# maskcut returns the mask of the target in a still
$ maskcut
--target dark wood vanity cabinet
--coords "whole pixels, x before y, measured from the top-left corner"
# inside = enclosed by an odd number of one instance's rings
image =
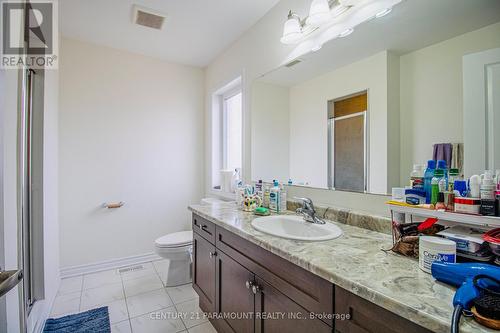
[[[225,332],[236,332],[247,333],[254,332],[254,321],[253,317],[254,311],[254,295],[251,289],[254,279],[254,274],[225,254],[220,250],[217,257],[216,272],[216,314],[226,315],[226,318],[219,320],[219,325],[223,327]]]
[[[193,287],[199,296],[200,307],[207,312],[215,312],[215,280],[216,276],[215,272],[216,266],[216,251],[215,246],[197,233],[193,233],[193,272],[192,281]]]
[[[313,332],[318,333],[337,332],[342,333],[365,332],[430,332],[425,329],[349,292],[344,290],[300,267],[194,214],[193,219],[194,242],[193,249],[193,287],[199,295],[201,309],[213,315],[211,321],[218,332],[237,333],[254,333],[279,332],[294,333]],[[334,320],[333,313],[350,316],[349,320]]]

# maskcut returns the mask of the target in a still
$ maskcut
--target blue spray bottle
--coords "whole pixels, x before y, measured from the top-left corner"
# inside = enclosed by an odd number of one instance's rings
[[[427,164],[427,169],[425,170],[424,177],[424,188],[426,195],[426,203],[430,205],[431,199],[431,187],[432,179],[434,176],[436,166],[436,162],[433,160],[429,160]]]

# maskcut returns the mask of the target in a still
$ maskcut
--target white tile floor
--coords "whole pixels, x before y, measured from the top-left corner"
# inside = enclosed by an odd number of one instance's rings
[[[198,305],[198,296],[194,291],[190,284],[174,287],[164,287],[164,280],[162,280],[168,267],[168,260],[161,260],[142,264],[143,269],[121,272],[117,269],[63,279],[51,312],[51,317],[56,318],[66,315],[85,311],[97,307],[108,306],[112,329],[112,333],[152,333],[157,332],[168,333],[172,332],[205,333],[212,333],[217,332],[203,315]]]

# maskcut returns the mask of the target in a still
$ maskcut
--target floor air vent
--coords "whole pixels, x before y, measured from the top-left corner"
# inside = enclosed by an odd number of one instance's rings
[[[143,26],[155,29],[160,30],[162,29],[166,18],[166,15],[157,12],[153,10],[134,5],[133,8],[133,23]]]
[[[137,265],[135,266],[125,267],[118,270],[119,273],[121,274],[129,272],[137,271],[145,269],[143,265]]]

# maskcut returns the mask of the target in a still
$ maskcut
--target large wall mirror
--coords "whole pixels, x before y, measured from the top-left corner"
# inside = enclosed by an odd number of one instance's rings
[[[294,185],[348,191],[382,194],[390,193],[392,187],[403,187],[410,184],[410,176],[416,165],[417,170],[430,159],[445,159],[449,168],[457,168],[465,176],[483,173],[485,169],[500,169],[500,0],[405,0],[394,7],[390,14],[361,24],[348,37],[335,39],[312,51],[290,60],[278,68],[263,75],[252,83],[251,96],[251,180],[290,182]]]

